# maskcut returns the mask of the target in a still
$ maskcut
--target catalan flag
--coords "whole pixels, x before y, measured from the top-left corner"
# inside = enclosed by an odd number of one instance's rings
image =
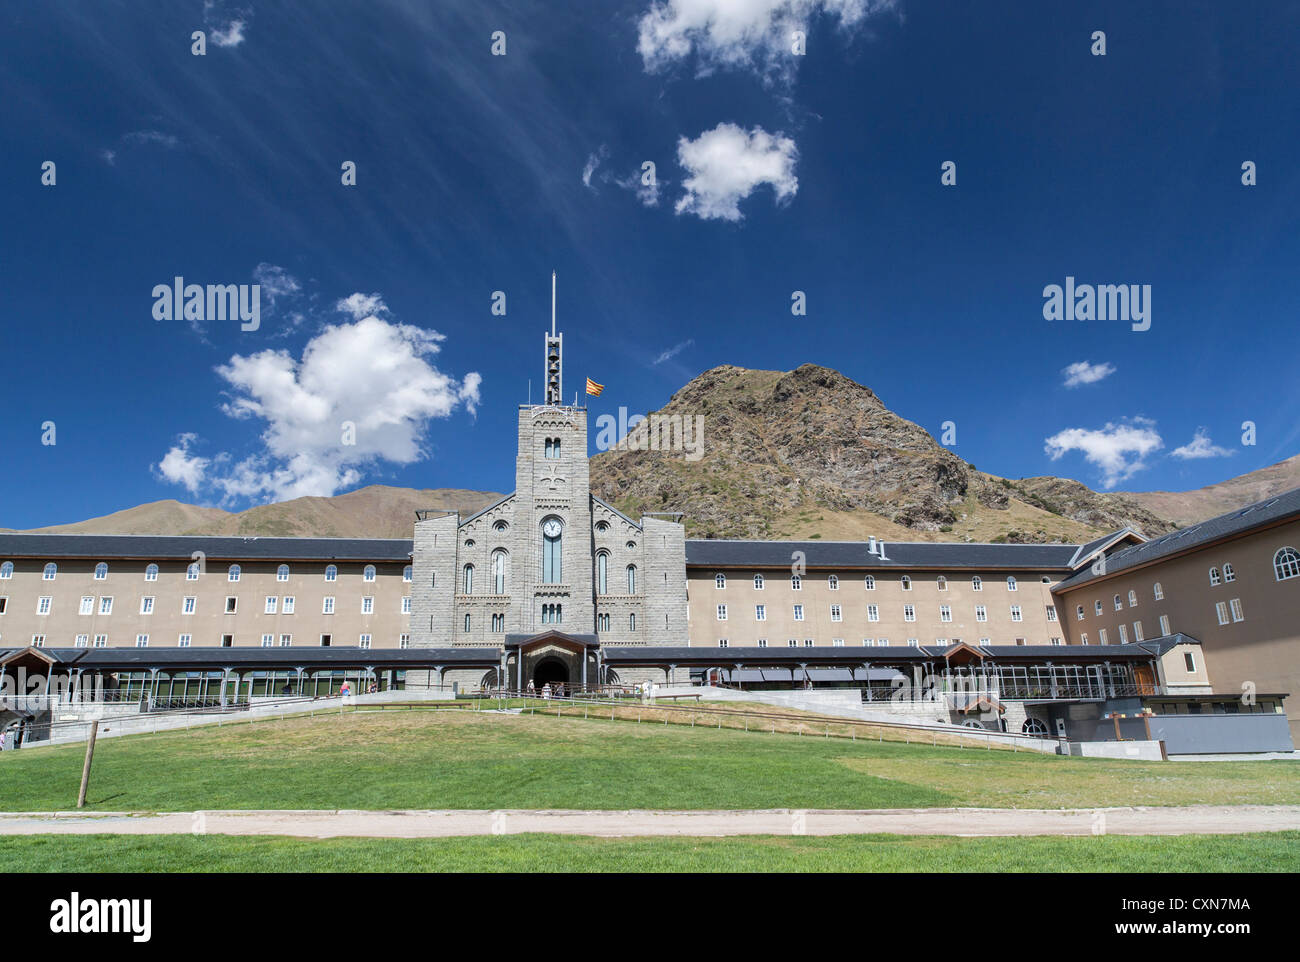
[[[597,383],[587,376],[586,381],[586,395],[599,396],[602,392],[605,386]]]

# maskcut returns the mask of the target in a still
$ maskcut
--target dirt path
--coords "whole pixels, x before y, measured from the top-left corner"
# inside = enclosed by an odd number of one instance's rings
[[[1144,835],[1221,834],[1300,829],[1300,806],[1191,806],[1056,810],[968,809],[693,811],[589,811],[571,810],[431,811],[224,811],[165,813],[0,813],[0,835],[59,834],[186,834],[279,835],[322,838],[343,836],[408,838],[531,833],[552,833],[597,836],[722,836],[760,834],[782,835],[897,834],[966,836],[1078,835],[1105,834]]]

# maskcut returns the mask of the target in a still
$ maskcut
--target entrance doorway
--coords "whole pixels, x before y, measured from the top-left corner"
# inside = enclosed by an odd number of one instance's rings
[[[539,662],[533,673],[534,686],[539,690],[546,684],[569,683],[569,669],[560,659],[553,657],[548,657]]]

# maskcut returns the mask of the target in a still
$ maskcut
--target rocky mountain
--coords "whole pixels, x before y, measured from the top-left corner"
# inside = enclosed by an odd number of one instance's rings
[[[592,461],[593,491],[635,518],[641,511],[684,510],[689,532],[698,537],[819,538],[842,540],[864,538],[1038,542],[1079,541],[1130,523],[1151,536],[1171,529],[1169,522],[1123,495],[1097,494],[1078,482],[1048,477],[1013,481],[980,471],[937,442],[925,429],[893,413],[872,390],[830,369],[808,363],[790,372],[759,371],[724,365],[705,372],[672,396],[669,403],[630,433],[626,448],[598,454]],[[705,435],[697,460],[667,448],[673,428],[702,416]],[[649,449],[657,436],[661,450]]]
[[[634,518],[646,511],[682,511],[691,537],[856,540],[952,540],[1030,542],[1079,542],[1129,524],[1149,537],[1300,486],[1300,456],[1213,486],[1187,492],[1097,493],[1079,482],[1050,476],[1013,480],[982,472],[939,443],[924,429],[892,412],[872,390],[831,369],[808,364],[786,373],[719,366],[693,379],[630,434],[626,447],[597,454],[591,461],[592,491]],[[100,518],[34,530],[46,532],[151,533],[275,536],[410,537],[415,510],[429,508],[471,513],[499,499],[499,494],[456,489],[419,490],[374,485],[333,497],[308,497],[231,512],[168,500],[135,507]],[[693,430],[702,416],[703,439]]]

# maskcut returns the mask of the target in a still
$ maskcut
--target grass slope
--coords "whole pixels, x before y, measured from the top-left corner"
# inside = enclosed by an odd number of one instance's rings
[[[278,837],[176,836],[37,836],[0,838],[0,872],[425,872],[1141,872],[1300,872],[1300,832],[1230,836],[962,838],[883,836],[603,839],[549,835],[493,836],[447,839],[294,839]]]
[[[1300,767],[1286,763],[1141,763],[846,740],[577,718],[441,711],[321,716],[101,740],[97,748],[87,807],[102,810],[287,809],[492,808],[706,809],[710,808],[1081,807],[1125,805],[1300,804]],[[28,749],[0,755],[0,811],[68,809],[74,805],[85,749],[80,745]]]

